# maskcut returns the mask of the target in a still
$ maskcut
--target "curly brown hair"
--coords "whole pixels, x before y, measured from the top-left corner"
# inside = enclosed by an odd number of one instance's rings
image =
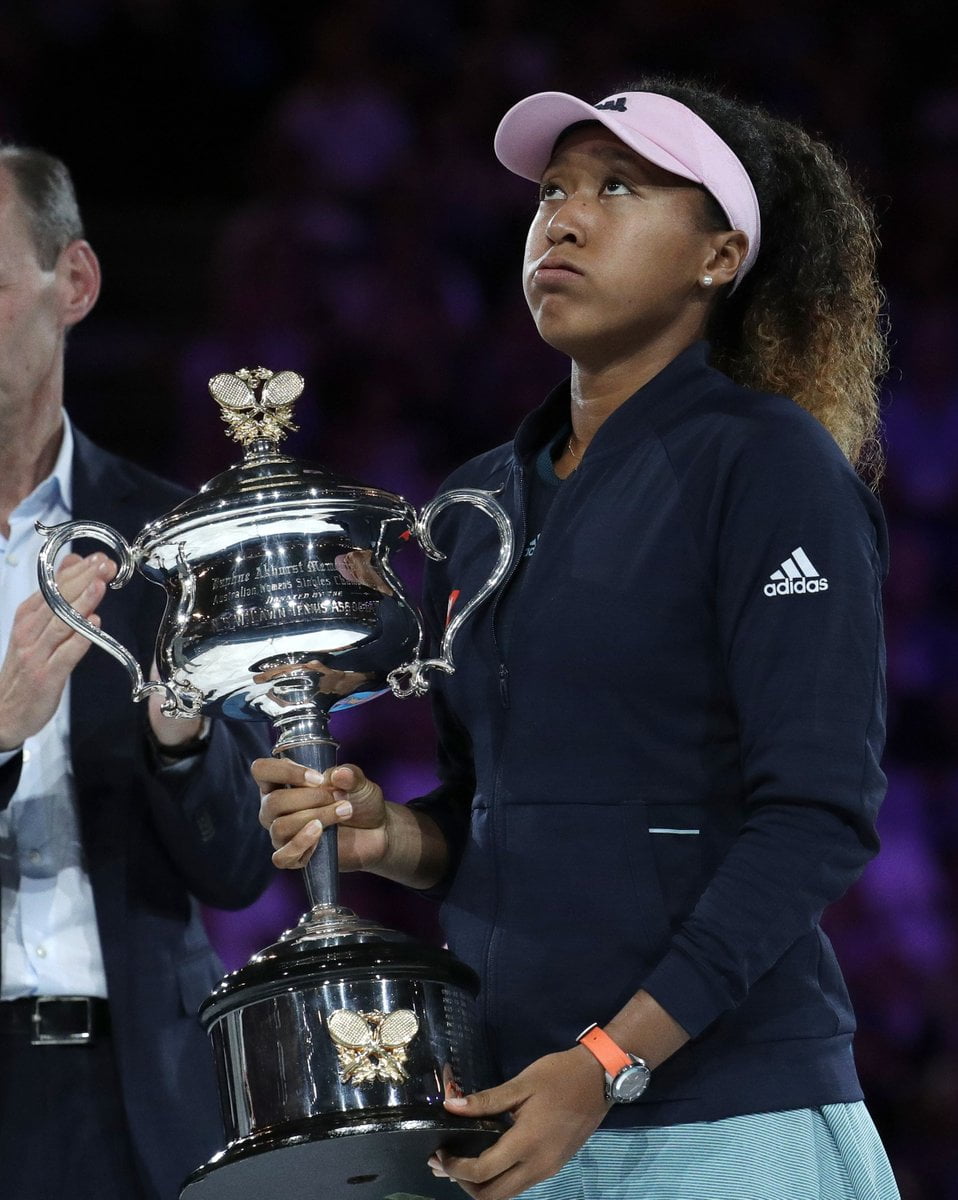
[[[743,385],[787,395],[813,415],[827,428],[847,457],[874,487],[884,467],[879,431],[879,383],[888,366],[882,292],[874,270],[878,240],[873,211],[847,170],[830,149],[793,123],[694,83],[649,75],[621,90],[657,92],[683,103],[708,123],[739,157],[753,182],[761,210],[762,238],[758,260],[733,294],[728,287],[716,296],[707,331],[714,365]],[[727,219],[714,201],[714,228],[727,228]]]

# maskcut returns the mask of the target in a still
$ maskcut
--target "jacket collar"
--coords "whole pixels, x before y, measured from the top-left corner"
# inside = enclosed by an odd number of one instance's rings
[[[117,522],[119,506],[120,524],[123,512],[122,501],[135,491],[135,484],[122,461],[98,447],[79,430],[73,427],[74,446],[72,491],[72,509],[75,519],[100,521],[110,524]]]
[[[74,426],[73,487],[73,519],[80,521],[97,521],[114,527],[130,541],[138,532],[135,499],[136,485],[123,461],[98,447]],[[71,742],[75,765],[89,761],[91,766],[97,755],[104,753],[104,727],[108,727],[117,711],[130,705],[129,686],[122,670],[106,662],[101,650],[95,647],[76,667],[71,678],[70,706]],[[108,590],[99,608],[105,629],[127,646],[132,645],[134,613],[127,598]],[[88,553],[97,548],[109,551],[95,543],[82,542],[81,553]],[[86,801],[81,795],[81,810]]]
[[[660,416],[678,412],[708,389],[728,380],[708,365],[709,343],[698,341],[688,347],[609,416],[598,431],[589,449],[590,462],[607,454],[627,450],[635,434],[652,426]],[[568,378],[553,390],[542,404],[522,421],[515,439],[515,453],[521,460],[528,462],[570,422],[570,382]]]

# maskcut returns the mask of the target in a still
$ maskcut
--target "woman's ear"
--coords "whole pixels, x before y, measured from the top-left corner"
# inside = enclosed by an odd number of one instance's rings
[[[735,278],[747,254],[748,248],[748,237],[743,231],[732,231],[714,235],[709,253],[702,274],[709,274],[717,287],[731,283]]]

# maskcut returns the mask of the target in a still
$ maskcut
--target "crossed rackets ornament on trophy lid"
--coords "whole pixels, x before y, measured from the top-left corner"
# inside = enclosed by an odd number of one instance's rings
[[[282,454],[278,446],[292,424],[292,405],[305,386],[298,373],[260,368],[218,374],[208,385],[232,437],[244,447],[244,459],[205,484],[198,493],[144,528],[132,545],[106,524],[79,520],[47,529],[39,565],[40,589],[61,620],[121,661],[131,675],[134,701],[159,693],[166,713],[270,720],[277,737],[274,753],[321,771],[335,765],[337,747],[329,732],[329,715],[389,692],[399,696],[424,694],[429,670],[454,671],[452,649],[457,630],[503,579],[512,558],[515,540],[507,514],[489,493],[466,488],[440,494],[418,514],[401,496],[357,484]],[[417,942],[339,907],[336,828],[329,828],[303,872],[311,906],[296,926],[221,981],[199,1010],[216,1062],[227,1146],[186,1180],[182,1200],[307,1200],[427,1200],[456,1194],[451,1183],[434,1179],[425,1162],[437,1147],[477,1155],[503,1132],[503,1121],[460,1117],[445,1111],[443,1099],[491,1084],[475,1012],[476,974],[446,950]],[[499,535],[499,555],[488,581],[448,624],[437,659],[422,659],[423,628],[390,565],[390,554],[414,536],[432,558],[442,558],[430,535],[435,516],[456,502],[473,504],[493,519]],[[133,654],[70,607],[56,588],[56,557],[73,539],[96,538],[114,550],[120,565],[111,587],[122,588],[137,570],[168,593],[156,647],[159,680],[146,681]]]

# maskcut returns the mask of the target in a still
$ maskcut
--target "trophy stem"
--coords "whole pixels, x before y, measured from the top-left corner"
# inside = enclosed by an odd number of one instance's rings
[[[285,679],[271,690],[288,708],[287,712],[273,720],[274,727],[280,735],[273,751],[275,756],[289,759],[304,767],[323,772],[336,765],[339,745],[329,734],[327,712],[315,700],[317,690],[315,677],[308,674]],[[312,909],[308,919],[314,921],[338,911],[338,829],[333,825],[325,829],[320,840],[303,872],[307,892]]]
[[[319,843],[303,871],[306,888],[313,909],[336,909],[338,905],[338,831],[336,825],[324,829]],[[336,764],[338,744],[330,739],[304,744],[281,753],[282,757],[291,759],[301,765],[321,772]]]

